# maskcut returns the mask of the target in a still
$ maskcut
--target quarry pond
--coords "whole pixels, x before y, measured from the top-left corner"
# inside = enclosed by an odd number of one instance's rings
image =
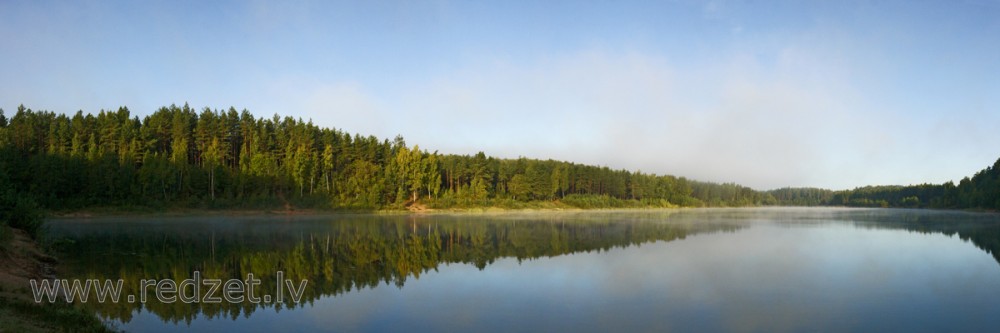
[[[198,331],[348,331],[478,331],[562,331],[585,332],[632,331],[721,331],[746,332],[853,331],[985,331],[1000,326],[1000,219],[997,214],[904,209],[793,208],[724,208],[619,211],[511,212],[491,214],[343,214],[320,216],[117,217],[49,219],[42,242],[60,258],[57,274],[60,279],[123,280],[119,302],[89,300],[85,305],[117,329],[145,332]],[[143,301],[126,299],[149,290],[148,281],[182,281],[196,277],[206,280],[247,280],[248,273],[261,282],[239,302],[165,301],[151,295]]]

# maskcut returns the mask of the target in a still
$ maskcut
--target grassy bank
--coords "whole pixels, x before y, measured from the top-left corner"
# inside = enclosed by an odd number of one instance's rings
[[[35,303],[31,294],[28,280],[43,278],[55,263],[54,259],[42,253],[34,240],[25,231],[14,229],[0,224],[0,232],[3,238],[0,248],[0,332],[111,332],[97,317],[94,313],[71,304]]]

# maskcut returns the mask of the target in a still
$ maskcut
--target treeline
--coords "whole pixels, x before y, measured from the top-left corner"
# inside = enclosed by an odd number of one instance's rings
[[[391,140],[353,134],[288,117],[257,118],[246,110],[196,110],[186,106],[170,105],[140,119],[125,108],[91,114],[68,115],[19,107],[9,120],[0,112],[0,193],[11,193],[11,198],[25,198],[43,208],[65,210],[93,207],[138,207],[255,208],[296,207],[366,209],[401,208],[417,202],[432,208],[497,206],[519,207],[538,202],[585,208],[604,207],[743,206],[778,203],[770,194],[739,185],[699,182],[668,175],[658,175],[550,160],[493,158],[481,152],[473,156],[440,154],[408,146],[401,136]]]
[[[957,186],[951,181],[941,184],[925,184],[905,186],[868,186],[842,191],[836,191],[814,188],[786,188],[768,191],[779,203],[786,205],[817,206],[885,207],[914,208],[971,209],[1000,210],[1000,158],[992,166],[988,166],[971,177],[964,177]]]
[[[871,186],[842,191],[792,187],[762,192],[732,183],[721,184],[695,181],[680,177],[642,173],[552,160],[492,158],[481,152],[473,156],[441,154],[408,146],[401,136],[391,140],[353,134],[289,117],[258,118],[246,110],[195,110],[186,105],[164,107],[141,119],[125,108],[86,115],[81,110],[72,116],[45,111],[33,111],[22,106],[8,119],[0,109],[0,220],[31,225],[37,220],[31,212],[36,208],[66,210],[95,207],[202,208],[289,208],[368,209],[401,208],[417,203],[432,208],[501,207],[511,208],[550,207],[608,208],[788,205],[812,206],[911,207],[1000,209],[1000,162],[957,184],[902,186]]]

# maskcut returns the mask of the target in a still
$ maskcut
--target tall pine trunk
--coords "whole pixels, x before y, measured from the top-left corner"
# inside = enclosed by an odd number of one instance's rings
[[[215,200],[214,187],[214,170],[211,170],[210,173],[210,187],[211,197],[213,201]]]

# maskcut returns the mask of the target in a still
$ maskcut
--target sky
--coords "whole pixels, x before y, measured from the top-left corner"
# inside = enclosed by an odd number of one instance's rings
[[[18,105],[60,113],[95,112],[126,106],[140,118],[171,104],[218,109],[246,109],[260,117],[287,115],[353,133],[388,138],[402,135],[411,146],[447,154],[472,154],[481,151],[495,157],[553,159],[718,182],[734,182],[760,189],[807,186],[840,189],[869,185],[957,182],[1000,159],[1000,0],[914,1],[152,1],[34,1],[0,0],[0,106],[10,117]]]

